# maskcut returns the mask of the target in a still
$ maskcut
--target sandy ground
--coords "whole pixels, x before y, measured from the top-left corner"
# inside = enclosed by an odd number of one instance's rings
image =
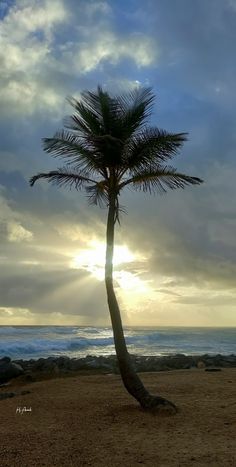
[[[140,375],[151,392],[164,396],[176,403],[180,409],[178,414],[170,417],[153,415],[143,412],[136,403],[125,391],[118,375],[80,375],[27,384],[14,381],[9,388],[0,388],[1,393],[10,390],[28,389],[32,393],[0,401],[0,467],[38,467],[45,466],[49,467],[106,466],[110,467],[121,466],[130,467],[142,465],[159,467],[172,466],[181,467],[202,466],[223,467],[236,466],[236,369],[224,369],[216,374],[195,369],[156,373],[147,373]],[[25,407],[31,411],[20,413],[15,410]]]

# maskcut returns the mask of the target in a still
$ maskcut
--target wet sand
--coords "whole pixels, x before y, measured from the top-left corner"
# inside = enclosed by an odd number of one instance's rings
[[[31,390],[30,394],[0,401],[0,467],[39,467],[44,466],[51,467],[106,466],[116,467],[120,466],[131,467],[139,465],[161,467],[189,467],[193,466],[236,467],[236,369],[232,368],[216,372],[207,372],[203,369],[185,370],[141,374],[142,380],[152,393],[164,396],[176,403],[179,408],[177,415],[169,417],[149,414],[142,411],[139,406],[126,392],[118,375],[78,375],[71,377],[46,380],[27,384],[21,379],[15,380],[6,388],[1,388],[0,392],[24,390]],[[24,407],[29,410],[23,412]]]

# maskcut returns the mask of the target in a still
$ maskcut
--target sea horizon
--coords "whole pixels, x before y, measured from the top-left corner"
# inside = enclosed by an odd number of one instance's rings
[[[96,328],[111,328],[112,330],[112,325],[108,324],[100,325],[93,325],[89,324],[85,325],[75,324],[22,324],[24,325],[16,324],[0,324],[0,328],[3,327],[59,327],[72,327],[89,328],[87,327]],[[223,328],[236,329],[236,325],[230,326],[223,326],[217,325],[219,326],[207,325],[189,326],[175,325],[123,325],[123,328],[139,328],[144,329],[149,328],[153,329],[166,328],[192,328],[194,329],[199,328],[203,329],[206,328],[219,329]]]

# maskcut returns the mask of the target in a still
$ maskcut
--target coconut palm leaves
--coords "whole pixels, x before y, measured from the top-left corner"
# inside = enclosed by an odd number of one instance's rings
[[[99,86],[96,92],[85,91],[81,95],[81,99],[77,100],[73,98],[68,99],[75,111],[73,115],[65,119],[66,130],[59,131],[51,138],[43,138],[43,149],[54,157],[61,159],[65,165],[57,170],[46,173],[40,173],[32,177],[30,181],[31,187],[38,179],[43,178],[60,186],[74,187],[78,189],[85,188],[90,203],[98,204],[100,206],[109,205],[110,195],[115,195],[117,211],[116,219],[118,219],[119,205],[119,196],[122,189],[129,185],[133,188],[151,192],[164,192],[168,189],[183,188],[188,185],[196,185],[202,182],[200,178],[188,176],[177,172],[173,167],[166,166],[166,162],[176,155],[186,140],[186,133],[172,133],[156,128],[147,127],[147,120],[152,110],[154,95],[150,88],[138,88],[131,92],[118,96],[111,96]]]
[[[188,185],[197,185],[202,182],[199,178],[195,177],[191,177],[177,172],[174,168],[166,166],[157,166],[156,168],[152,167],[142,169],[135,171],[133,177],[129,179],[121,184],[120,189],[130,184],[133,189],[140,190],[151,193],[165,193],[169,187],[169,189],[183,188]]]

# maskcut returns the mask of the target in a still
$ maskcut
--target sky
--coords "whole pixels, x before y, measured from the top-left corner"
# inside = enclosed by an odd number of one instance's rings
[[[103,280],[103,268],[106,210],[89,206],[85,194],[75,191],[67,191],[40,181],[31,189],[28,178],[37,173],[57,169],[57,161],[42,150],[41,141],[63,127],[63,118],[73,112],[65,98],[71,95],[79,99],[82,90],[95,90],[99,83],[111,93],[125,92],[140,86],[151,86],[156,97],[150,124],[172,132],[188,132],[188,140],[172,164],[181,172],[204,179],[204,185],[169,192],[161,197],[125,190],[121,202],[127,210],[116,229],[115,285],[124,324],[142,326],[236,326],[236,156],[235,152],[236,140],[236,0],[110,0],[10,0],[0,2],[0,280],[0,324],[28,324],[109,325],[110,321]]]

